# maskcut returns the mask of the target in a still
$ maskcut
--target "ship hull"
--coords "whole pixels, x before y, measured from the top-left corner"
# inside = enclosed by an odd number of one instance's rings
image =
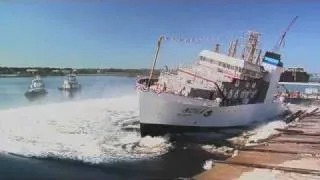
[[[210,131],[214,129],[228,128],[233,127],[247,126],[257,121],[265,121],[273,118],[281,114],[284,110],[283,106],[279,103],[263,103],[242,105],[230,106],[226,106],[222,107],[209,100],[197,99],[165,93],[158,94],[151,91],[138,90],[140,113],[140,127],[141,135],[144,136],[148,135],[155,136],[162,135],[168,133],[199,132],[203,132]]]
[[[24,94],[25,96],[26,97],[31,100],[34,99],[41,97],[42,97],[46,96],[48,92],[44,89],[37,89],[33,90],[30,90],[24,93],[26,94]]]

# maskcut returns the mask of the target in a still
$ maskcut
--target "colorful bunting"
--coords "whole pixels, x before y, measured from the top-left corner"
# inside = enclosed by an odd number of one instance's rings
[[[163,36],[163,40],[167,41],[171,40],[170,41],[178,42],[180,43],[191,44],[205,42],[212,42],[218,40],[215,38],[191,38],[175,37],[167,36]]]

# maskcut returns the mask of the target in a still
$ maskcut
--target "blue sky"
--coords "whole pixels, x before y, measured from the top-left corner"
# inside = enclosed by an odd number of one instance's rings
[[[192,62],[201,49],[211,49],[217,41],[224,45],[229,39],[240,35],[249,29],[258,31],[262,33],[262,46],[269,49],[273,47],[283,30],[296,15],[300,17],[287,35],[285,47],[282,49],[284,66],[301,66],[312,72],[320,72],[320,62],[318,53],[320,49],[320,2],[310,1],[256,1],[209,1],[193,0],[159,1],[99,0],[47,1],[31,0],[29,1],[6,1],[0,2],[0,66],[44,66],[67,67],[89,67],[94,68],[98,67],[133,68],[145,68],[151,65],[157,37],[162,34],[183,37],[209,37],[215,40],[198,44],[189,45],[172,42],[165,42],[161,51],[159,66],[166,64],[172,65]]]

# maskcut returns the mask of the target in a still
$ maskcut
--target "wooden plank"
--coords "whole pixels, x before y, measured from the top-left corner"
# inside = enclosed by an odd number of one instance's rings
[[[299,120],[290,125],[286,128],[280,128],[276,129],[281,133],[260,141],[261,142],[268,142],[266,144],[240,148],[237,156],[231,158],[225,161],[214,161],[215,165],[212,170],[208,171],[195,177],[202,177],[202,179],[226,179],[226,180],[239,178],[243,172],[255,170],[254,168],[268,169],[301,174],[310,174],[320,176],[320,160],[318,156],[320,153],[320,115],[319,108],[316,108],[308,112],[304,111],[299,111],[285,119],[286,122],[290,122],[298,118]],[[307,168],[301,168],[301,164],[305,163]]]
[[[320,131],[318,132],[312,133],[314,132],[306,132],[302,130],[296,129],[289,129],[291,128],[287,129],[275,128],[275,130],[282,132],[284,134],[300,135],[311,136],[320,136]]]
[[[275,142],[290,143],[294,143],[311,144],[320,144],[320,137],[318,136],[314,136],[296,135],[289,135],[283,134],[283,135],[273,138],[273,139],[269,141],[273,143]]]
[[[213,168],[211,170],[207,171],[204,172],[194,177],[194,179],[199,180],[231,180],[238,179],[241,175],[241,174],[245,172],[251,171],[254,169],[250,167],[240,166],[236,166],[225,164],[215,164]]]
[[[291,130],[304,131],[306,133],[320,133],[320,122],[319,124],[311,125],[307,127],[296,125],[298,126],[292,126],[285,129]]]
[[[214,163],[227,164],[237,166],[243,166],[247,167],[258,168],[274,170],[278,170],[286,172],[290,172],[304,174],[310,174],[320,176],[320,170],[315,170],[299,168],[295,168],[279,166],[267,165],[263,164],[259,164],[243,162],[225,161],[223,161],[215,160]]]
[[[315,156],[319,155],[320,153],[320,145],[316,144],[306,144],[288,143],[270,143],[263,145],[259,145],[251,147],[247,147],[241,148],[241,151],[254,151],[263,152],[280,153],[299,154],[309,154]]]
[[[286,161],[295,160],[300,159],[300,157],[294,154],[276,153],[259,152],[249,151],[239,151],[238,154],[238,156],[236,156],[230,159],[228,159],[228,161],[237,162],[254,163],[258,164],[275,165],[282,163]]]
[[[279,128],[275,128],[275,130],[285,133],[296,134],[300,134],[305,132],[302,130],[288,129]]]

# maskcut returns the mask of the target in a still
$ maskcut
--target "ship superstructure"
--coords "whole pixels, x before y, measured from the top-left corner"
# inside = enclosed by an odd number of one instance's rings
[[[263,102],[265,97],[268,84],[263,78],[266,72],[262,65],[261,49],[257,49],[259,38],[259,34],[255,32],[249,32],[247,45],[245,47],[241,55],[242,59],[236,57],[237,44],[238,40],[232,43],[231,44],[228,55],[222,54],[218,52],[207,50],[201,51],[198,58],[195,63],[189,66],[181,66],[176,71],[170,72],[166,71],[162,72],[157,83],[150,87],[153,90],[189,97],[200,98],[212,100],[216,100],[218,97],[221,101],[221,105],[225,106]]]
[[[45,90],[45,86],[40,76],[38,75],[36,75],[32,81],[28,89],[25,93],[25,95],[27,98],[31,98],[32,99],[37,97],[46,95],[47,93],[46,88]]]
[[[200,52],[198,57],[193,64],[186,66],[181,66],[174,70],[163,70],[158,78],[153,78],[153,71],[158,57],[161,44],[167,37],[161,36],[158,40],[154,63],[149,77],[139,78],[136,84],[138,90],[140,111],[140,130],[142,136],[149,135],[161,135],[167,133],[210,131],[214,128],[241,126],[246,126],[255,121],[263,121],[276,116],[283,112],[284,107],[282,102],[283,98],[277,99],[275,96],[280,76],[283,71],[283,64],[281,61],[281,55],[276,50],[263,52],[259,45],[260,41],[260,34],[257,32],[249,31],[243,45],[237,40],[231,42],[227,53],[220,52],[220,46],[218,43],[213,50],[204,50]],[[286,32],[281,37],[279,43],[283,43],[283,39]]]

